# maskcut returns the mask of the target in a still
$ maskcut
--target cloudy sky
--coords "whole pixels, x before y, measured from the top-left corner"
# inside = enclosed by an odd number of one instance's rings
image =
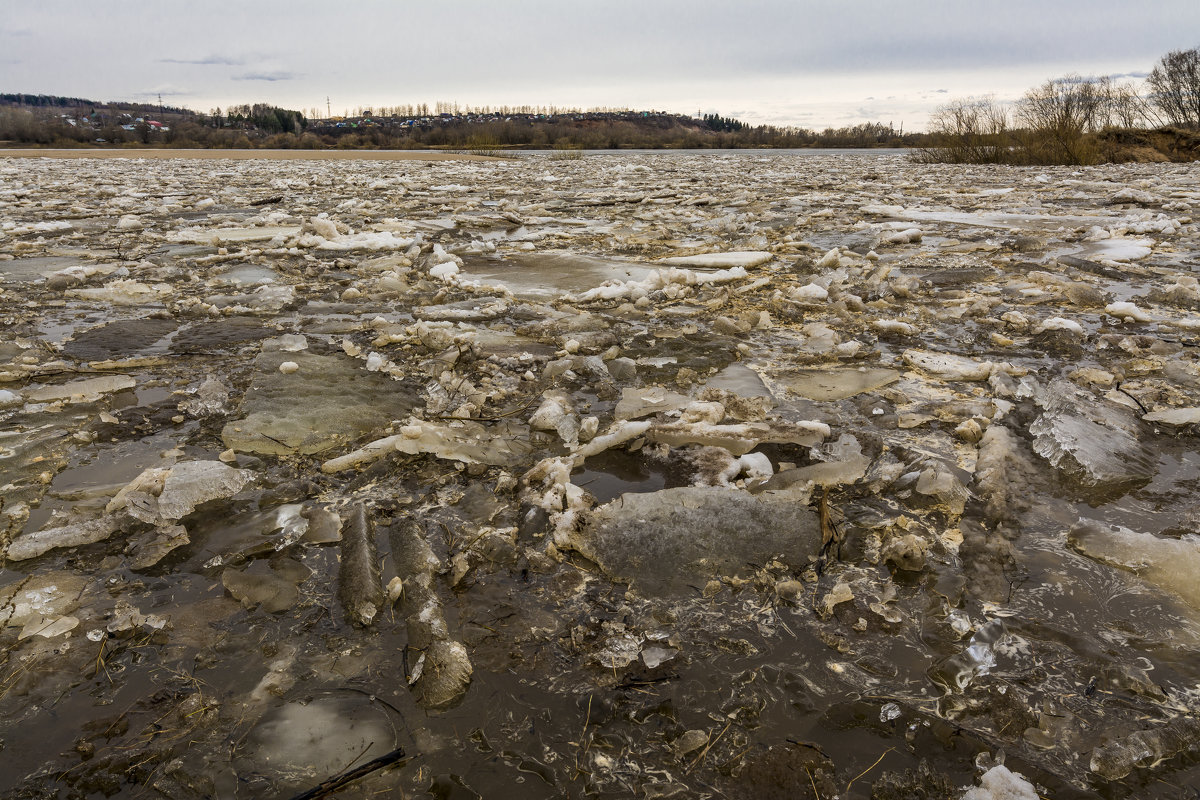
[[[1194,0],[1157,0],[1143,5],[1109,0],[1009,0],[1000,4],[968,0],[845,0],[744,0],[739,4],[698,0],[329,0],[203,0],[186,4],[172,0],[4,0],[0,21],[0,91],[68,95],[100,100],[153,100],[203,111],[233,103],[267,102],[308,112],[331,105],[334,115],[360,107],[453,101],[465,105],[537,105],[650,108],[683,113],[714,112],[752,122],[824,128],[877,120],[920,130],[930,111],[950,98],[986,94],[1013,100],[1031,86],[1066,73],[1142,77],[1165,52],[1200,46],[1200,4]]]

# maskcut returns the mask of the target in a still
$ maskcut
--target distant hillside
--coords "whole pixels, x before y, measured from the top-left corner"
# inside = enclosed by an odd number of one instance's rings
[[[264,104],[233,106],[203,114],[189,109],[142,103],[100,102],[81,98],[0,93],[0,145],[98,146],[143,145],[184,148],[449,149],[489,152],[516,149],[739,148],[856,147],[903,147],[919,145],[921,134],[906,134],[877,122],[818,132],[795,127],[755,126],[713,113],[695,117],[657,111],[613,109],[591,111],[535,108],[461,109],[446,103],[433,113],[424,105],[380,109],[379,114],[361,110],[356,116],[309,119],[299,112]]]

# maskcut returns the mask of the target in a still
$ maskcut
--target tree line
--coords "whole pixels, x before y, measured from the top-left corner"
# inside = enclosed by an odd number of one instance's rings
[[[1005,104],[992,97],[956,99],[938,109],[930,119],[928,142],[918,157],[926,162],[1034,165],[1064,164],[1083,165],[1135,158],[1130,144],[1163,151],[1158,141],[1167,136],[1172,142],[1170,156],[1186,161],[1200,157],[1200,137],[1186,133],[1200,130],[1200,47],[1167,53],[1155,65],[1142,86],[1132,82],[1118,82],[1108,77],[1092,78],[1070,75],[1049,80],[1029,90],[1014,104]],[[1145,135],[1129,134],[1145,130]]]

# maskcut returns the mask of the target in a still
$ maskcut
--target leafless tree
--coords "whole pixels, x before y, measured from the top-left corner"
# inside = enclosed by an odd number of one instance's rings
[[[1106,123],[1108,102],[1105,80],[1085,79],[1075,74],[1047,81],[1040,86],[1029,90],[1018,104],[1017,117],[1029,129],[1025,147],[1033,161],[1048,163],[1083,164],[1095,163],[1101,157],[1086,134],[1101,128]]]
[[[1188,50],[1172,51],[1161,58],[1147,78],[1151,93],[1151,101],[1171,123],[1190,128],[1200,128],[1200,47]]]
[[[925,161],[942,163],[1003,163],[1009,159],[1009,146],[1007,134],[1009,126],[1008,114],[1005,108],[990,97],[956,99],[936,110],[930,120],[931,147],[921,155]]]

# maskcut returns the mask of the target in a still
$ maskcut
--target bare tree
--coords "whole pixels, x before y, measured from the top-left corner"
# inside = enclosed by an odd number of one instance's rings
[[[1101,128],[1106,123],[1107,101],[1106,80],[1085,79],[1076,74],[1051,80],[1027,92],[1018,104],[1017,117],[1029,129],[1025,145],[1029,155],[1034,161],[1042,163],[1086,164],[1100,161],[1100,155],[1086,134]]]
[[[1188,50],[1172,51],[1161,58],[1147,78],[1151,93],[1151,101],[1171,123],[1189,128],[1200,128],[1200,47]]]
[[[1009,127],[1007,110],[990,97],[956,99],[938,108],[930,118],[931,147],[923,152],[920,157],[924,161],[934,163],[1002,163],[1009,160],[1010,150],[1007,133]]]
[[[1157,115],[1134,83],[1111,83],[1108,87],[1108,125],[1124,128],[1134,128],[1154,123]]]

